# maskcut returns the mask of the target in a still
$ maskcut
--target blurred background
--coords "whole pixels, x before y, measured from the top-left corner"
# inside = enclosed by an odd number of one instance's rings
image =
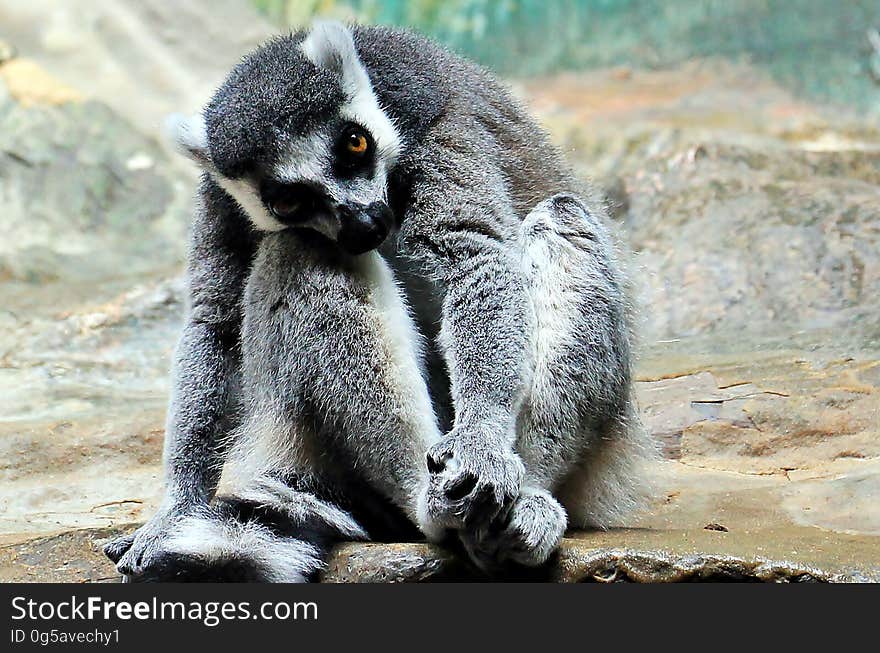
[[[304,26],[315,16],[413,27],[497,72],[533,110],[578,171],[601,190],[631,258],[640,304],[638,390],[643,420],[663,445],[664,460],[651,471],[661,485],[651,512],[615,531],[577,535],[583,546],[771,556],[865,577],[880,573],[880,78],[880,2],[822,0],[557,0],[299,0],[88,0],[0,0],[0,580],[103,580],[114,575],[97,550],[108,535],[146,520],[161,495],[160,461],[170,357],[184,313],[183,263],[196,171],[170,153],[159,132],[165,114],[197,111],[240,56],[272,34]]]

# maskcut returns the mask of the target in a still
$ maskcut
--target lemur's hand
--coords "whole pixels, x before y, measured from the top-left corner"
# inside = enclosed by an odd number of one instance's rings
[[[470,528],[489,523],[512,505],[519,494],[524,474],[524,466],[518,455],[512,450],[506,438],[500,436],[495,427],[457,427],[427,452],[427,464],[430,475],[422,500],[423,511],[428,519],[436,525],[446,528]]]
[[[103,549],[106,556],[116,564],[117,571],[123,575],[136,576],[141,574],[148,570],[157,559],[162,550],[162,545],[173,533],[175,525],[182,516],[181,511],[167,510],[161,510],[135,532],[116,539],[106,544]]]

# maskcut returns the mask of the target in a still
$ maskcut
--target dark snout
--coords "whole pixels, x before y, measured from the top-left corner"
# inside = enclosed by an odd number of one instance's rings
[[[339,211],[341,226],[338,238],[338,243],[341,248],[350,254],[359,255],[377,248],[382,244],[389,234],[393,225],[393,215],[387,204],[380,202],[376,202],[368,205],[342,207]]]

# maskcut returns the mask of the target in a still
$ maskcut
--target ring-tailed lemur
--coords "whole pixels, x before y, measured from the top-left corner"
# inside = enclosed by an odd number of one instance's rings
[[[456,533],[474,562],[489,570],[505,562],[539,565],[555,550],[567,526],[604,526],[631,510],[641,488],[635,464],[652,450],[634,417],[626,298],[601,208],[580,198],[579,186],[534,121],[488,73],[415,34],[384,28],[318,23],[310,31],[276,38],[246,57],[224,82],[201,116],[173,123],[178,144],[204,169],[189,258],[191,309],[177,352],[166,440],[167,496],[158,514],[134,534],[111,542],[105,550],[121,572],[136,579],[235,579],[296,581],[314,577],[329,546],[342,539],[395,539]],[[224,462],[225,494],[215,497]]]

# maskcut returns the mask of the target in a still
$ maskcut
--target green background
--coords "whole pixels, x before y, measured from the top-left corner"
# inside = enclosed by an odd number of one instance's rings
[[[301,26],[317,15],[416,28],[501,73],[512,76],[535,76],[561,71],[620,65],[660,69],[693,58],[718,57],[748,61],[766,70],[787,87],[806,96],[848,104],[874,112],[880,105],[880,57],[869,42],[868,31],[880,26],[880,2],[860,0],[590,0],[252,0],[280,26]]]

